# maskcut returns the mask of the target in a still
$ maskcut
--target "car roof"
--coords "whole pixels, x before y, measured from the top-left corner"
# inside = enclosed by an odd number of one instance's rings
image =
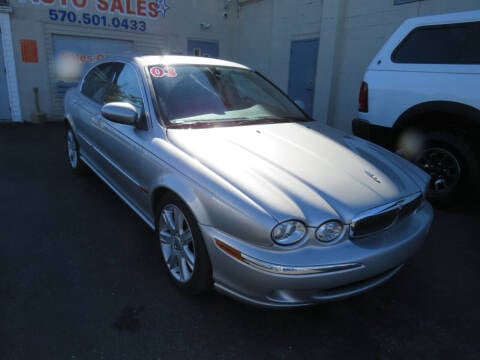
[[[415,17],[408,19],[404,22],[404,26],[412,26],[433,25],[437,25],[455,23],[476,21],[480,21],[480,10],[472,10],[470,11],[458,12],[441,14],[425,16]]]
[[[134,60],[138,63],[144,66],[159,65],[159,64],[166,65],[185,65],[183,64],[200,65],[225,66],[245,69],[249,69],[248,67],[234,62],[218,59],[203,57],[190,56],[168,55],[149,55],[145,56],[134,57]]]
[[[367,69],[370,70],[378,70],[380,65],[383,70],[401,67],[410,66],[418,66],[421,64],[394,64],[391,60],[391,55],[394,50],[408,35],[415,28],[426,26],[435,26],[460,23],[469,22],[480,21],[480,10],[469,11],[431,15],[427,16],[413,17],[405,20],[394,32],[384,44],[370,63]],[[432,64],[425,64],[421,66],[432,66]],[[444,66],[444,64],[437,64],[440,66]]]

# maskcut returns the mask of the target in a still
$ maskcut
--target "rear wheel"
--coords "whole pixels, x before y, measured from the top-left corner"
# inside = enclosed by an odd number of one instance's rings
[[[442,132],[433,132],[425,135],[424,147],[415,160],[416,164],[430,175],[431,179],[427,191],[427,195],[430,201],[439,206],[447,206],[452,204],[462,195],[467,191],[473,192],[473,186],[478,175],[478,162],[472,149],[463,139],[456,135]]]
[[[198,225],[193,215],[190,210],[181,199],[172,194],[168,194],[162,197],[157,205],[156,218],[156,235],[160,242],[163,264],[170,278],[175,285],[187,291],[196,293],[205,291],[211,288],[212,279],[210,262],[206,248]]]
[[[82,160],[80,159],[80,155],[78,143],[71,127],[69,125],[66,130],[66,146],[67,160],[70,167],[73,173],[78,174],[82,174],[86,172],[86,167]]]

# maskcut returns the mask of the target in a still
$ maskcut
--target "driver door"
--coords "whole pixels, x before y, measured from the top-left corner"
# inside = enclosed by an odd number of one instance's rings
[[[145,155],[144,145],[151,137],[150,132],[144,127],[115,123],[101,116],[100,123],[103,142],[98,145],[109,163],[108,176],[112,183],[123,196],[138,210],[145,214],[149,198],[145,186],[146,182]],[[144,104],[145,98],[142,88],[143,84],[140,77],[133,66],[129,64],[122,64],[122,68],[105,94],[103,103],[118,102],[128,102],[136,108],[140,121],[146,124]]]

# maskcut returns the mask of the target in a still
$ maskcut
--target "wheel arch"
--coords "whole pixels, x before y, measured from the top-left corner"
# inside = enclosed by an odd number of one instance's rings
[[[448,101],[431,101],[415,105],[408,109],[398,118],[393,127],[393,139],[396,139],[406,128],[416,128],[423,131],[454,130],[468,133],[471,130],[480,131],[480,110],[472,106],[456,102]]]
[[[162,244],[161,248],[163,264],[170,278],[176,285],[185,291],[195,293],[207,291],[211,289],[213,284],[212,275],[212,267],[209,252],[202,233],[197,215],[191,205],[191,201],[184,199],[191,194],[182,187],[174,187],[166,185],[159,185],[152,193],[152,205],[155,213],[159,210],[155,207],[163,196],[172,195],[171,200],[176,201],[177,198],[180,203],[179,206],[180,210],[186,218],[192,234],[192,245],[195,249],[194,268],[191,268],[190,277],[186,281],[183,275],[175,275],[176,271],[168,265],[167,255],[165,255]],[[155,231],[157,238],[161,240],[159,221],[155,214]],[[181,256],[185,259],[185,255],[176,254],[178,260]],[[173,251],[173,245],[170,245],[170,251]],[[193,217],[193,223],[189,220]],[[180,272],[184,274],[184,270]]]
[[[151,192],[151,197],[150,204],[153,216],[155,216],[157,210],[157,206],[160,199],[167,194],[170,193],[176,196],[185,203],[185,204],[190,210],[198,222],[204,224],[209,222],[208,217],[208,213],[198,193],[197,188],[193,189],[191,185],[187,184],[178,177],[172,175],[164,177],[162,182],[155,186]]]

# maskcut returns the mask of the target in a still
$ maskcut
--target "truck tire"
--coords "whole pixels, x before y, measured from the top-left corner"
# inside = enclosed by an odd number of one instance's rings
[[[424,145],[422,151],[415,159],[415,163],[430,175],[431,179],[427,191],[427,197],[433,204],[439,207],[446,207],[451,205],[468,193],[474,193],[474,185],[479,173],[479,167],[478,160],[470,145],[458,135],[445,132],[431,132],[425,134]]]

